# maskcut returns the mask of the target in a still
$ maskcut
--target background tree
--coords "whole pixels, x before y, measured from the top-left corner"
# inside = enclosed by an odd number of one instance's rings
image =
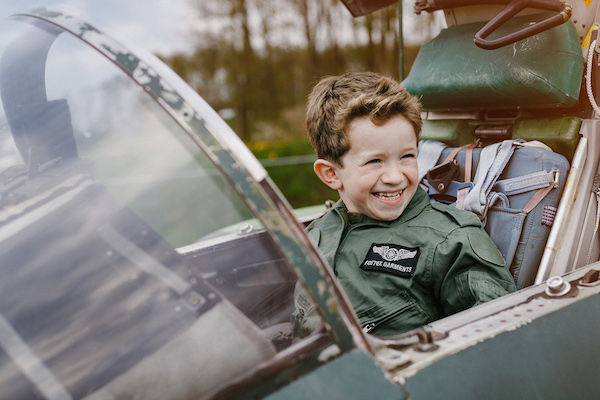
[[[304,109],[307,94],[317,80],[323,76],[358,70],[371,70],[399,79],[399,61],[398,8],[393,6],[364,17],[353,18],[339,0],[193,0],[198,20],[198,36],[193,51],[168,57],[164,60],[203,96],[205,100],[226,117],[236,132],[265,164],[270,175],[294,207],[317,204],[326,199],[335,199],[336,194],[318,181],[312,170],[311,162],[285,166],[285,157],[289,155],[305,155],[313,152],[305,134],[304,123]],[[404,32],[406,38],[418,38],[405,46],[405,70],[408,71],[420,44],[435,35],[433,18],[424,15],[419,19],[405,18]],[[403,9],[410,14],[414,0],[406,0]]]
[[[232,110],[235,117],[230,121],[238,135],[248,143],[258,140],[299,137],[303,135],[302,113],[306,97],[313,84],[322,76],[354,70],[370,70],[399,78],[399,45],[397,6],[391,6],[367,16],[354,19],[339,0],[194,0],[199,22],[199,31],[196,49],[190,54],[177,54],[164,60],[185,79],[215,108]],[[435,19],[425,15],[419,22],[404,26],[423,40],[430,38]],[[420,44],[409,44],[404,48],[409,68]],[[410,13],[414,0],[406,0],[405,11]]]

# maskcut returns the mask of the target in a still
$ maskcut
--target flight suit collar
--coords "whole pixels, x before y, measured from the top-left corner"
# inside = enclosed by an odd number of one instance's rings
[[[373,226],[388,227],[397,223],[403,223],[416,217],[420,214],[423,209],[429,205],[429,197],[424,190],[419,187],[403,213],[400,217],[393,221],[378,221],[361,214],[353,214],[350,216],[345,205],[341,199],[335,203],[331,210],[321,218],[313,222],[309,227],[309,236],[314,245],[318,247],[322,255],[336,273],[335,262],[336,253],[341,242],[349,230],[353,227],[369,225]]]
[[[428,194],[420,187],[418,187],[410,202],[400,217],[393,221],[381,221],[369,218],[370,217],[360,214],[348,213],[346,206],[341,199],[337,201],[333,207],[342,218],[346,225],[363,224],[363,223],[381,225],[388,225],[394,223],[402,223],[414,218],[420,214],[424,208],[430,204]]]

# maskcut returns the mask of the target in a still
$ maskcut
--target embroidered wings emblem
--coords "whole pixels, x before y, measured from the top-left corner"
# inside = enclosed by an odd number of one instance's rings
[[[374,252],[380,255],[387,261],[397,261],[405,259],[413,258],[417,255],[417,250],[411,251],[404,249],[400,249],[392,248],[388,246],[374,246],[373,249]]]

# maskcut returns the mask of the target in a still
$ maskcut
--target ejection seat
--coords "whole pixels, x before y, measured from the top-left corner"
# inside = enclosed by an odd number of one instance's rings
[[[578,34],[573,23],[568,21],[562,25],[494,50],[485,50],[475,46],[473,38],[486,22],[469,23],[449,27],[422,47],[407,78],[403,82],[409,92],[420,97],[424,110],[424,123],[419,145],[419,165],[421,182],[433,198],[475,212],[480,218],[505,259],[519,288],[531,285],[534,281],[565,183],[571,160],[578,142],[581,119],[576,117],[584,64]],[[532,22],[548,19],[548,13],[512,18],[500,27],[495,34],[503,36],[529,26]]]

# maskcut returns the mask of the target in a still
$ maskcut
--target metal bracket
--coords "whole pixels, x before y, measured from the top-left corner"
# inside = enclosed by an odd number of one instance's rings
[[[451,181],[456,179],[459,173],[459,165],[457,160],[454,159],[447,162],[438,165],[430,169],[427,173],[426,177],[429,184],[432,187],[440,193],[444,193],[447,189]]]

